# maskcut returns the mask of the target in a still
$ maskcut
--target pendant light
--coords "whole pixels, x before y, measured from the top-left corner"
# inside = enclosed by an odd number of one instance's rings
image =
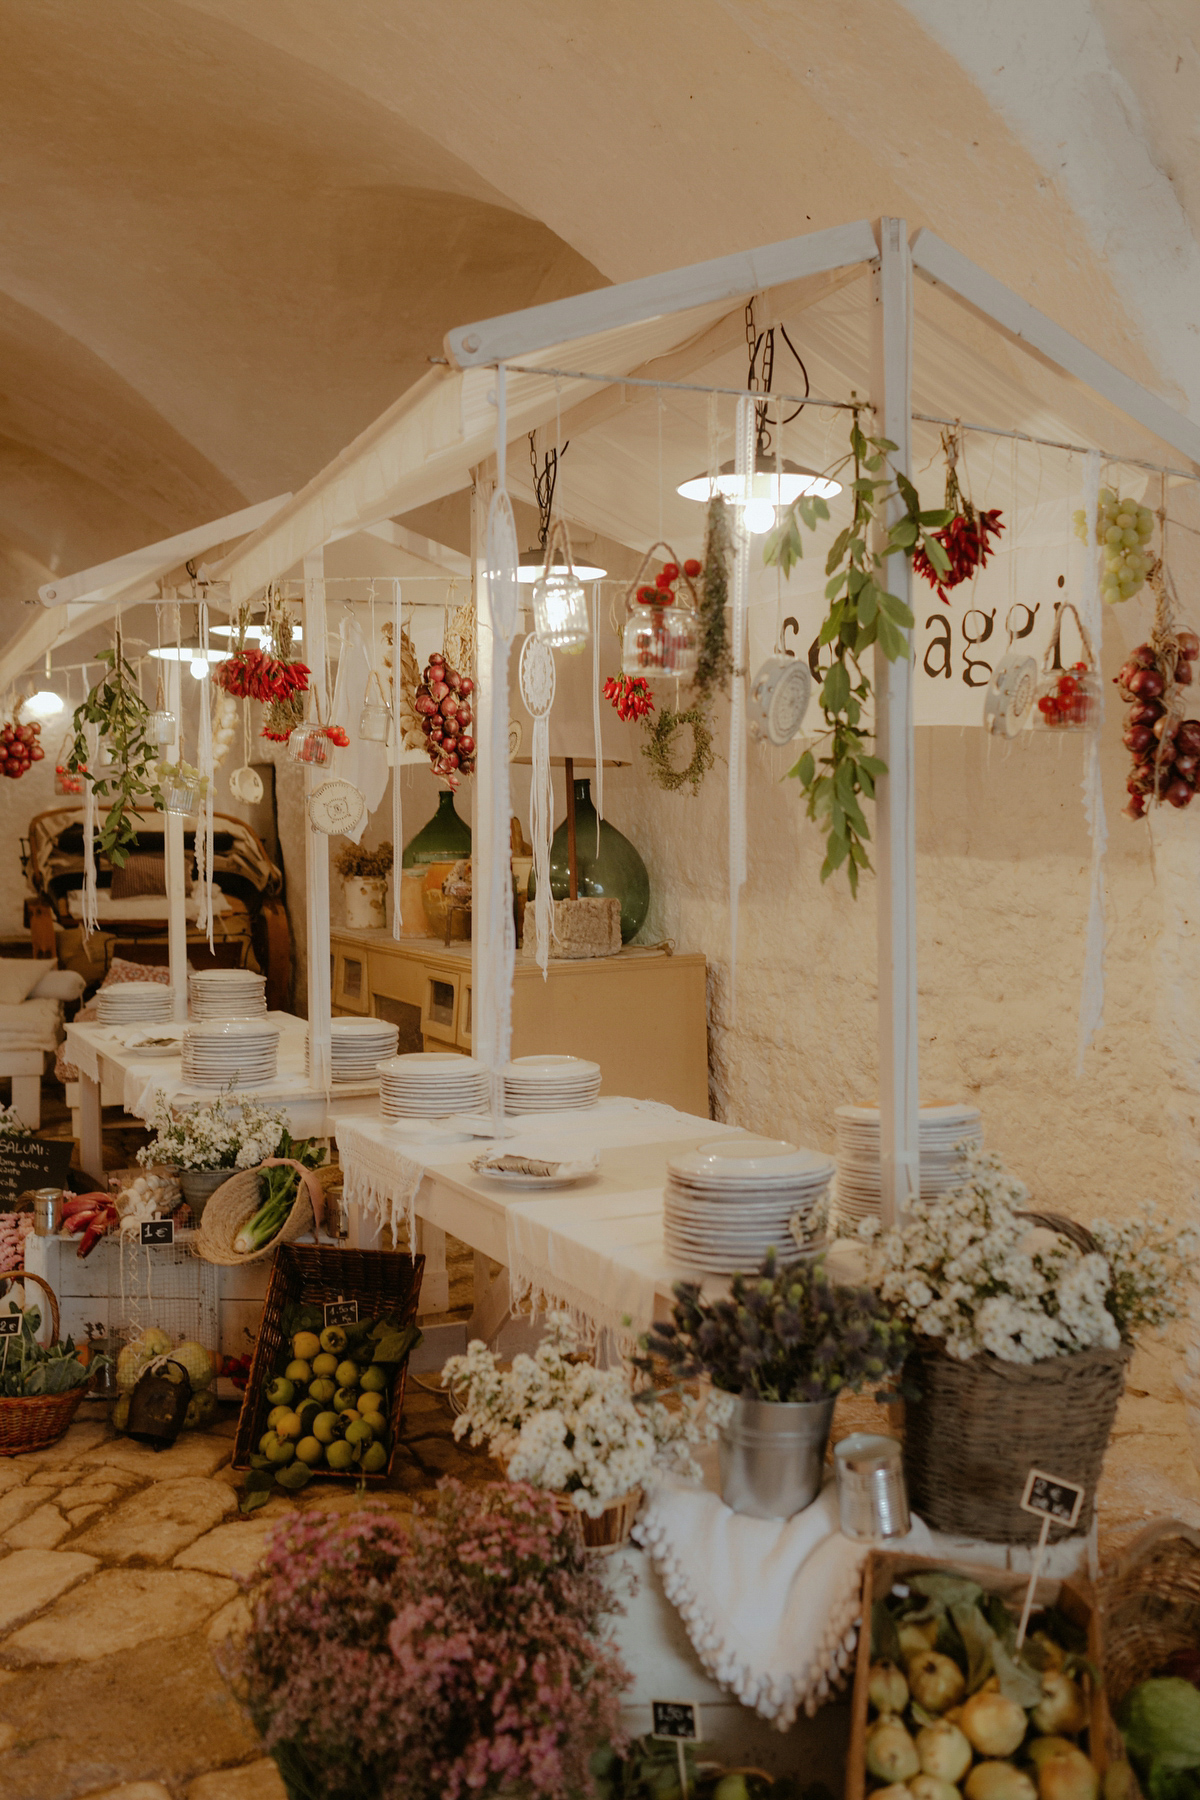
[[[740,509],[741,523],[754,536],[771,530],[776,523],[778,506],[787,507],[804,495],[828,499],[840,492],[843,484],[773,452],[767,420],[766,400],[756,403],[756,437],[753,474],[748,478],[738,478],[733,460],[722,463],[715,477],[703,474],[688,479],[676,488],[680,496],[706,504],[718,492]],[[748,392],[771,393],[775,347],[775,327],[760,333],[755,329],[753,299],[746,306],[747,343],[749,350]],[[806,397],[810,390],[807,369],[782,324],[778,329],[803,375]],[[803,408],[803,402],[778,425],[790,423]]]
[[[530,585],[540,580],[547,573],[561,577],[572,575],[582,581],[600,580],[608,573],[604,568],[582,561],[554,561],[547,571],[545,549],[550,529],[550,522],[560,451],[546,451],[541,467],[537,461],[535,433],[529,434],[530,459],[533,470],[535,496],[539,513],[538,544],[521,553],[518,562],[518,582],[523,585]],[[561,447],[563,455],[569,446],[569,441]]]

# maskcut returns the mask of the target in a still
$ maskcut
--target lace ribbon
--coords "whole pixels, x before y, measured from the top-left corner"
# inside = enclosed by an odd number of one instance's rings
[[[1108,837],[1101,772],[1101,740],[1103,720],[1103,693],[1094,702],[1094,712],[1086,734],[1082,779],[1083,804],[1091,841],[1090,891],[1079,1018],[1078,1073],[1082,1076],[1086,1051],[1103,1021],[1105,986],[1106,913],[1105,860]],[[1092,450],[1084,458],[1083,505],[1088,530],[1081,595],[1081,616],[1092,646],[1094,666],[1100,672],[1103,609],[1099,594],[1097,524],[1100,477],[1100,455]]]

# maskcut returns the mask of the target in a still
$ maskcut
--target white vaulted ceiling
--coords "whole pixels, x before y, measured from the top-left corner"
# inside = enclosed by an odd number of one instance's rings
[[[885,211],[936,232],[1184,411],[1200,402],[1200,340],[1193,322],[1200,188],[1194,98],[1199,67],[1188,0],[1146,0],[1134,26],[1121,0],[1064,0],[1061,7],[982,0],[604,0],[293,0],[0,0],[0,242],[0,626],[47,575],[83,567],[289,489],[295,490],[418,379],[450,325]],[[838,366],[838,305],[814,312],[817,360]],[[970,333],[948,346],[957,368],[971,361]]]

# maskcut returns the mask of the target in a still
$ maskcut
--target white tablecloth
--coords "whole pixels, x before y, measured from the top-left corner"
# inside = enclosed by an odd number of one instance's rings
[[[577,1153],[593,1147],[600,1157],[598,1174],[568,1188],[533,1194],[474,1173],[469,1165],[488,1140],[407,1124],[395,1127],[376,1119],[337,1119],[336,1134],[347,1202],[367,1209],[395,1229],[403,1219],[411,1226],[421,1184],[427,1174],[448,1180],[491,1210],[503,1211],[511,1305],[524,1301],[570,1310],[588,1329],[607,1328],[626,1341],[646,1330],[654,1318],[655,1297],[687,1273],[666,1261],[661,1240],[666,1157],[731,1129],[655,1102],[605,1097],[593,1108],[573,1112],[525,1115],[508,1121],[520,1137],[541,1145],[568,1144]]]

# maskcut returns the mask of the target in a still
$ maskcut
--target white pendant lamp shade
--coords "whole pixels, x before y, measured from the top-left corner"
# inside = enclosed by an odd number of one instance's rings
[[[518,567],[518,581],[523,585],[529,585],[539,580],[545,570],[545,558],[543,550],[535,548],[521,554]],[[608,573],[604,568],[584,562],[576,561],[573,566],[575,575],[582,581],[600,580]],[[564,576],[570,572],[566,561],[559,560],[552,564],[551,573]]]
[[[738,476],[733,461],[724,462],[715,478],[703,473],[680,484],[677,491],[682,497],[705,503],[718,492],[741,509],[742,522],[751,533],[765,532],[775,524],[777,506],[788,506],[801,496],[810,495],[828,499],[841,491],[842,484],[785,458],[778,461],[770,452],[760,452],[755,456],[754,472],[747,484]]]

